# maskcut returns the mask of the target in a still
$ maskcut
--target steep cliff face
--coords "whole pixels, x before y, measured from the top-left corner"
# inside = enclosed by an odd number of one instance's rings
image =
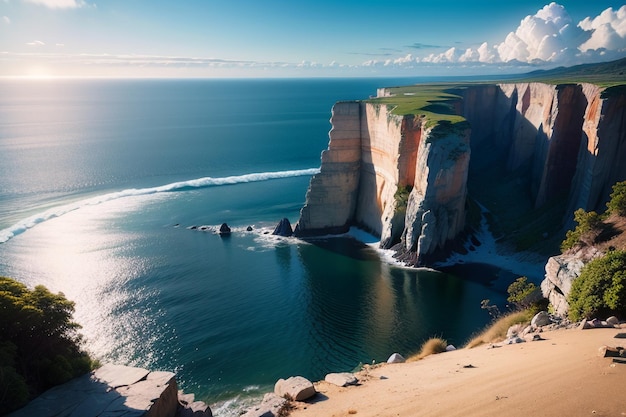
[[[605,90],[590,84],[549,85],[538,83],[460,86],[453,91],[462,98],[451,106],[470,123],[451,124],[437,121],[436,116],[396,115],[389,104],[370,102],[344,102],[336,104],[333,111],[329,148],[322,155],[321,172],[312,179],[296,231],[299,236],[346,231],[350,225],[359,225],[380,236],[382,248],[394,247],[408,263],[419,264],[428,256],[441,250],[464,229],[468,174],[471,164],[475,171],[496,164],[503,165],[507,172],[516,172],[527,186],[532,205],[541,207],[555,197],[568,199],[563,217],[580,207],[590,210],[601,210],[615,182],[626,179],[626,148],[626,93],[620,88]],[[391,90],[378,89],[379,98],[394,94]]]
[[[303,209],[295,232],[296,236],[305,236],[346,232],[351,225],[357,225],[381,237],[381,247],[388,248],[400,243],[403,253],[416,255],[432,253],[464,229],[467,167],[469,162],[469,130],[456,131],[442,125],[426,128],[426,120],[412,115],[401,116],[392,114],[386,105],[358,102],[340,102],[333,107],[329,147],[322,154],[321,172],[312,178]],[[405,189],[409,198],[398,195]]]

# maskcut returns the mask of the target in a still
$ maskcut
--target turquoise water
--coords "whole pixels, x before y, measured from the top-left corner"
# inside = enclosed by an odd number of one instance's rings
[[[348,79],[309,80],[1,81],[0,86],[0,257],[0,273],[31,285],[43,284],[77,302],[75,319],[82,325],[87,349],[102,360],[177,372],[181,387],[213,405],[218,415],[237,415],[237,406],[269,389],[277,379],[299,374],[314,380],[329,372],[352,370],[360,364],[386,360],[392,352],[412,353],[430,336],[441,336],[458,345],[490,319],[480,307],[481,299],[503,302],[502,290],[458,271],[456,276],[432,271],[403,269],[385,263],[374,249],[347,238],[306,242],[267,235],[282,216],[297,222],[310,177],[319,167],[320,152],[327,146],[331,106],[338,100],[365,98],[376,93],[376,87],[404,84],[420,80]],[[224,221],[234,228],[233,236],[223,239],[213,232]]]

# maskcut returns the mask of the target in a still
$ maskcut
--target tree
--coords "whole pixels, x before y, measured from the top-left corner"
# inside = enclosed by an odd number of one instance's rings
[[[616,214],[623,217],[626,216],[626,181],[616,183],[613,187],[613,191],[610,196],[610,199],[607,205],[608,212],[612,214]]]
[[[587,212],[583,209],[579,209],[574,212],[574,220],[576,221],[577,225],[574,230],[567,231],[565,240],[561,243],[561,249],[563,252],[576,246],[581,244],[588,245],[592,245],[602,230],[603,224],[601,216],[593,211]]]
[[[74,303],[66,299],[62,293],[54,294],[41,285],[30,290],[24,285],[10,278],[0,277],[0,414],[10,411],[7,407],[19,407],[31,396],[35,395],[52,386],[57,385],[91,370],[92,362],[88,355],[80,349],[81,337],[77,331],[80,326],[71,320],[74,309]],[[30,389],[24,399],[24,389],[27,385]]]
[[[576,321],[585,318],[614,315],[626,318],[626,251],[610,251],[603,257],[593,260],[584,266],[579,277],[574,280],[568,297],[570,319]]]
[[[508,303],[512,303],[516,306],[521,309],[530,307],[533,302],[530,297],[537,289],[536,285],[532,282],[528,282],[528,278],[524,276],[517,278],[514,282],[510,284],[507,290],[509,295],[507,299]]]

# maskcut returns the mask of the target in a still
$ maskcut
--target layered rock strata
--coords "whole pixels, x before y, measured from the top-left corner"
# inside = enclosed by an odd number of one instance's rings
[[[551,85],[538,83],[461,86],[454,91],[460,98],[452,107],[469,122],[452,124],[412,114],[400,115],[393,113],[393,106],[374,102],[339,102],[333,107],[329,146],[322,154],[321,172],[312,178],[295,232],[297,237],[344,232],[354,224],[380,236],[382,248],[395,248],[407,263],[420,264],[431,255],[442,250],[464,230],[469,166],[503,164],[508,172],[518,172],[529,185],[530,197],[535,207],[541,207],[555,197],[567,199],[567,214],[580,207],[586,210],[602,210],[614,183],[626,179],[626,144],[626,95],[620,87],[604,90],[592,84]],[[378,97],[392,96],[393,90],[379,89]]]

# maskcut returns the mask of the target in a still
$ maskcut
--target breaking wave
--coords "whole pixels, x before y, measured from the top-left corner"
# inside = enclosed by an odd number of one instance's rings
[[[215,178],[211,177],[205,177],[186,181],[176,182],[156,187],[136,189],[129,189],[101,195],[50,209],[27,218],[7,228],[0,231],[0,243],[4,243],[41,223],[87,206],[93,206],[122,198],[162,193],[184,191],[224,185],[230,185],[301,176],[310,176],[319,173],[319,168],[310,168],[310,169],[257,173]]]

